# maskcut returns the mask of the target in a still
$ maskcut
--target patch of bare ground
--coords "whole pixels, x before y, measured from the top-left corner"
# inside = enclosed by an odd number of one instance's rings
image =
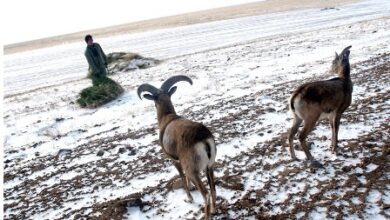
[[[281,190],[288,190],[295,187],[298,183],[306,181],[301,174],[310,176],[312,172],[321,174],[328,171],[308,171],[308,167],[303,163],[295,164],[288,157],[270,165],[261,158],[271,157],[276,154],[284,154],[279,150],[287,146],[284,138],[275,138],[263,143],[259,143],[252,149],[239,155],[225,159],[216,165],[216,169],[222,171],[223,175],[216,179],[216,186],[240,192],[237,196],[232,198],[236,202],[231,202],[218,196],[217,203],[218,210],[214,217],[218,219],[232,218],[226,213],[230,211],[243,214],[237,219],[248,216],[254,216],[258,219],[275,219],[296,218],[297,214],[301,213],[303,218],[308,218],[311,212],[319,207],[324,207],[329,218],[343,219],[349,213],[357,214],[360,218],[364,218],[363,214],[368,205],[367,202],[370,192],[379,191],[382,195],[387,191],[388,183],[386,177],[390,172],[389,158],[390,130],[388,123],[381,123],[372,131],[362,135],[355,139],[341,140],[340,156],[335,160],[326,160],[326,165],[334,170],[334,179],[318,180],[317,185],[306,184],[303,190],[295,193],[292,191],[283,202],[275,203],[264,198],[268,194],[271,187],[277,186]],[[353,76],[355,85],[367,86],[367,92],[376,92],[377,95],[362,98],[354,102],[346,114],[346,123],[342,126],[348,126],[348,123],[359,122],[366,120],[375,120],[375,117],[386,117],[382,112],[390,110],[386,103],[389,99],[389,92],[377,91],[382,85],[389,83],[390,64],[389,64],[390,54],[383,54],[368,60],[354,65],[356,72]],[[245,103],[249,108],[210,123],[217,133],[221,134],[218,139],[219,143],[227,142],[232,138],[245,136],[245,133],[251,133],[251,123],[244,129],[228,127],[225,125],[235,126],[234,121],[255,121],[259,114],[276,111],[268,106],[258,106],[252,105],[258,93],[226,102],[222,101],[201,111],[208,111],[212,108],[227,108]],[[263,182],[262,187],[246,190],[244,184],[246,180],[244,173],[268,172],[282,166],[283,168],[278,174]],[[281,102],[285,102],[286,92],[289,86],[296,87],[298,82],[293,81],[291,85],[276,85],[270,96]],[[342,161],[347,158],[361,158],[359,163],[348,165]],[[389,205],[380,200],[376,203],[382,210],[388,209]],[[188,112],[189,117],[199,118],[204,117],[198,112]],[[281,211],[277,214],[270,214],[274,207],[279,207]],[[374,164],[375,169],[369,171],[367,167]],[[239,166],[229,166],[232,162],[241,164]],[[319,190],[313,193],[308,193],[315,188]],[[267,132],[266,128],[257,133]],[[268,93],[272,91],[263,91],[259,93]],[[165,187],[163,191],[172,189]],[[376,104],[376,108],[369,108]],[[383,210],[380,214],[386,215]],[[364,67],[371,66],[368,70]],[[283,107],[283,111],[288,109]],[[344,178],[335,178],[340,176]],[[202,212],[200,208],[198,212]]]

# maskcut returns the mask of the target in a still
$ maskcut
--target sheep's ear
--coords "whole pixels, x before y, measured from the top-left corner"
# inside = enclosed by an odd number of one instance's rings
[[[142,96],[146,99],[150,100],[154,100],[155,99],[154,96],[153,96],[149,94],[145,94]]]
[[[170,97],[176,92],[177,88],[176,86],[172,87],[168,92],[168,94]]]
[[[335,52],[335,59],[338,59],[339,55],[338,56],[337,52]]]

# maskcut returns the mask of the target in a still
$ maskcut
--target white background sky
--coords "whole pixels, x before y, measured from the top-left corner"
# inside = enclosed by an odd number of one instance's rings
[[[119,24],[121,24],[153,18],[214,8],[245,3],[258,1],[262,0],[139,0],[135,1],[127,0],[108,0],[104,1],[88,0],[7,0],[2,2],[2,13],[3,30],[1,35],[3,44],[7,44],[25,41],[74,32]]]

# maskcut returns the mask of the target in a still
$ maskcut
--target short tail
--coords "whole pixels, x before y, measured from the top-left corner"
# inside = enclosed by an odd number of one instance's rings
[[[209,162],[208,163],[208,167],[213,165],[214,161],[215,163],[216,153],[216,149],[215,142],[213,138],[209,138],[204,142],[205,146],[205,151],[206,151]]]
[[[295,112],[294,102],[295,96],[296,98],[297,93],[293,93],[293,94],[290,99],[289,101],[289,105],[291,106],[289,106],[291,111],[294,112]]]

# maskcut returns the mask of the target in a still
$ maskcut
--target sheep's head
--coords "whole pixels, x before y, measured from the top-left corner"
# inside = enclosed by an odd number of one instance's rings
[[[349,49],[353,46],[348,46],[338,55],[336,51],[335,53],[335,57],[332,63],[331,69],[333,73],[334,72],[340,74],[344,69],[346,67],[350,68],[349,67],[349,57],[350,53]]]
[[[174,112],[173,106],[172,106],[170,98],[175,92],[177,88],[178,87],[174,86],[177,82],[183,81],[187,81],[188,82],[192,85],[192,81],[189,77],[182,75],[176,75],[178,76],[173,76],[167,79],[162,85],[159,89],[149,84],[144,84],[140,85],[137,91],[139,98],[142,99],[141,94],[145,99],[151,100],[155,102],[156,107],[159,112],[160,110],[162,114],[170,112]],[[145,92],[147,93],[142,95]]]
[[[182,75],[179,75],[168,78],[159,89],[149,84],[144,84],[140,85],[137,91],[139,98],[142,99],[141,96],[144,91],[143,98],[154,101],[157,111],[158,119],[160,123],[164,115],[171,114],[171,113],[176,114],[173,106],[171,102],[171,97],[175,92],[178,87],[174,86],[177,82],[184,81],[188,81],[192,86],[192,81],[189,77]]]

